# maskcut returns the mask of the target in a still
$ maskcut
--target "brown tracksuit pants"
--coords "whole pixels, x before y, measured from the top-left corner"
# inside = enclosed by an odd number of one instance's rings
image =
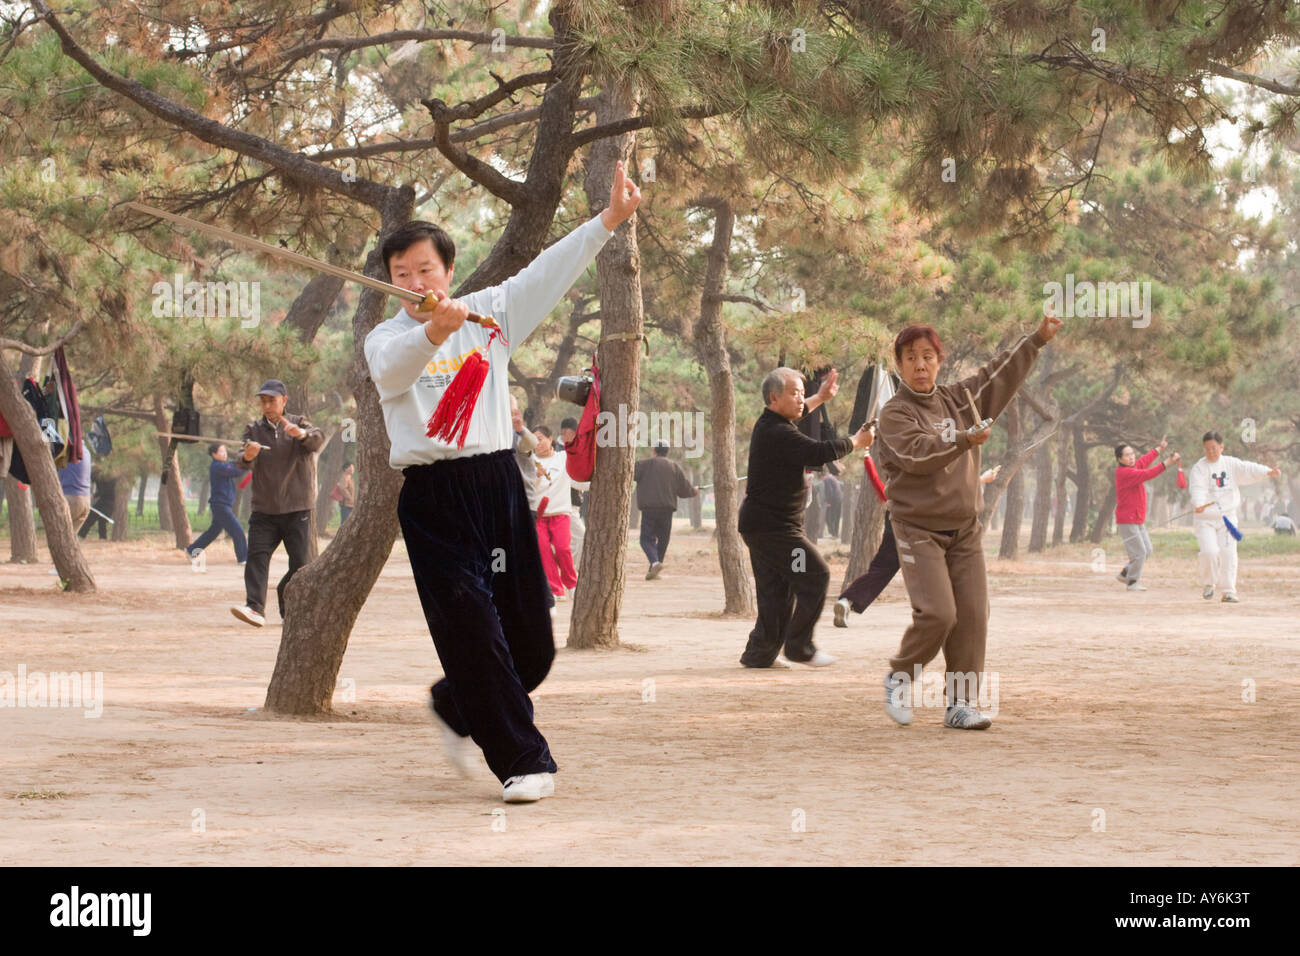
[[[891,673],[904,672],[910,680],[915,678],[915,667],[927,665],[942,649],[947,673],[978,674],[971,692],[977,695],[984,665],[989,610],[985,562],[982,546],[982,528],[977,519],[950,533],[926,530],[906,522],[895,513],[891,516],[902,573],[913,609],[913,619],[903,636],[898,655],[890,660]]]

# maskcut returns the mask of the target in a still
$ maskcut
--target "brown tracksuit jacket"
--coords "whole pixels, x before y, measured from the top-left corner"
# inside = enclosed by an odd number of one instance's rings
[[[254,470],[251,511],[265,514],[282,514],[313,509],[317,501],[311,466],[311,454],[319,450],[325,441],[323,432],[301,415],[284,414],[277,426],[272,426],[264,416],[246,426],[242,435],[243,439],[256,441],[266,446],[251,462],[236,454],[235,465],[244,470]],[[286,420],[302,428],[307,434],[301,439],[287,436],[284,426]]]
[[[980,449],[972,446],[964,430],[975,422],[964,392],[969,389],[982,418],[998,418],[1026,378],[1045,342],[1035,332],[999,354],[972,376],[951,385],[937,385],[927,394],[917,393],[903,384],[881,411],[878,432],[881,441],[872,451],[885,483],[892,517],[929,530],[944,531],[961,528],[977,516],[983,500],[979,483]]]

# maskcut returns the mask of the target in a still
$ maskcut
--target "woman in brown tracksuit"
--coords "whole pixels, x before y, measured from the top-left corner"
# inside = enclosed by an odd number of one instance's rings
[[[914,614],[885,682],[887,714],[902,726],[911,723],[911,681],[942,650],[945,656],[947,703],[944,725],[959,729],[984,729],[992,722],[976,708],[984,662],[989,608],[979,512],[981,504],[979,447],[989,438],[990,427],[981,428],[966,396],[969,391],[981,419],[995,419],[1006,407],[1028,375],[1041,348],[1053,338],[1062,321],[1049,314],[1035,332],[999,354],[975,374],[952,385],[936,385],[943,354],[937,334],[928,326],[909,326],[895,339],[894,352],[903,385],[880,412],[878,460],[885,483],[901,566]]]

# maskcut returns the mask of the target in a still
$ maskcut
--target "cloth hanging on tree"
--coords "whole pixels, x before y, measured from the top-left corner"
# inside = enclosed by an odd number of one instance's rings
[[[64,415],[68,423],[68,463],[80,462],[83,435],[77,391],[68,367],[64,345],[60,345],[54,352],[54,364],[56,387],[58,391]]]

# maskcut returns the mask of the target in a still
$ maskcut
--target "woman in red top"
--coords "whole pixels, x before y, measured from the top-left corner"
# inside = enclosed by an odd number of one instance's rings
[[[1119,533],[1126,550],[1128,561],[1117,577],[1131,591],[1144,591],[1148,589],[1138,583],[1145,561],[1154,552],[1145,525],[1147,502],[1145,483],[1163,472],[1168,464],[1177,463],[1182,459],[1178,453],[1174,453],[1164,462],[1148,468],[1168,445],[1163,436],[1160,445],[1138,459],[1132,445],[1122,444],[1114,448],[1118,464],[1115,474],[1116,499],[1115,516]]]

